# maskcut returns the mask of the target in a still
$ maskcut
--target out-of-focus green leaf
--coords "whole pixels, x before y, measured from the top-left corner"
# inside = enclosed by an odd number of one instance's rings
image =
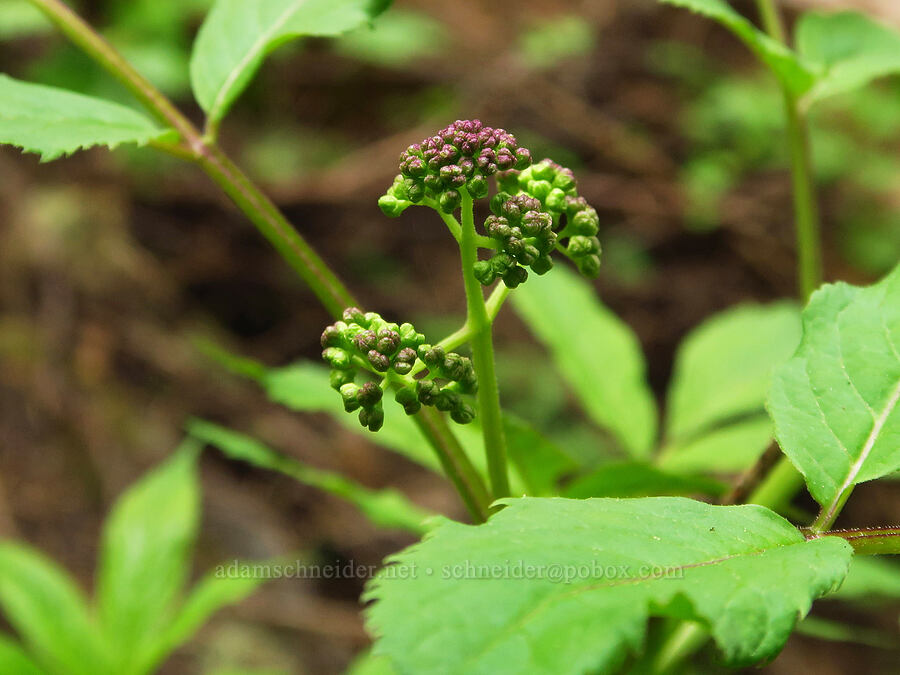
[[[346,671],[344,675],[397,675],[397,671],[386,656],[373,654],[371,650],[364,653],[352,662]]]
[[[26,0],[4,0],[0,5],[0,39],[11,39],[31,36],[48,32],[52,30],[52,26],[42,13]]]
[[[379,527],[405,530],[417,534],[423,534],[429,529],[424,523],[434,514],[414,504],[396,490],[372,490],[336,473],[315,469],[274,451],[255,439],[214,424],[200,420],[193,420],[187,430],[195,438],[218,448],[231,459],[247,462],[255,466],[285,474],[306,485],[317,488],[339,497],[353,504],[374,524]]]
[[[793,52],[785,46],[769,37],[731,7],[726,0],[658,0],[662,3],[686,8],[715,20],[729,30],[749,48],[773,73],[785,87],[795,94],[803,94],[815,83],[818,72],[815,67],[803,61]]]
[[[377,639],[375,651],[388,656],[401,672],[504,673],[544,673],[557,675],[615,671],[629,652],[641,648],[650,614],[700,621],[708,628],[729,664],[744,665],[772,658],[783,646],[798,619],[807,613],[813,600],[831,591],[842,581],[853,554],[848,543],[834,536],[806,541],[794,526],[771,511],[757,506],[719,507],[678,497],[637,499],[506,499],[504,508],[483,525],[470,526],[444,521],[423,541],[390,558],[390,564],[369,585],[364,599],[375,601],[368,610],[368,626]],[[441,611],[420,611],[424,604]]]
[[[239,603],[254,592],[267,579],[257,576],[219,577],[215,571],[209,573],[192,588],[184,603],[156,639],[156,648],[145,664],[149,668],[154,667],[170,653],[193,637],[196,632],[209,620],[211,616],[226,606]]]
[[[84,148],[101,145],[113,148],[122,143],[134,143],[142,145],[169,135],[170,131],[159,128],[148,118],[122,105],[51,87],[19,81],[0,73],[0,144],[10,144],[41,155],[41,161],[50,161]]]
[[[42,554],[22,544],[6,541],[0,543],[0,607],[6,620],[13,626],[31,653],[42,667],[51,672],[75,675],[94,675],[112,672],[112,666],[101,637],[100,631],[88,609],[87,601],[82,592],[62,569]]]
[[[5,636],[0,635],[0,671],[6,675],[45,675],[45,673],[31,658],[19,644]]]
[[[894,650],[898,648],[895,636],[887,632],[860,627],[837,621],[833,621],[814,616],[809,616],[798,623],[796,630],[799,634],[827,641],[853,643],[883,649],[890,649]]]
[[[561,448],[525,421],[513,415],[504,414],[504,429],[506,436],[509,459],[517,468],[527,490],[533,496],[546,496],[556,494],[558,481],[563,475],[578,468],[578,463]]]
[[[338,39],[335,48],[341,53],[361,61],[392,67],[404,67],[414,63],[418,59],[433,57],[442,53],[451,42],[445,26],[429,15],[419,12],[396,10],[383,14],[369,26],[364,26]]]
[[[647,464],[631,462],[618,462],[603,466],[575,480],[564,489],[562,496],[570,498],[583,499],[597,497],[643,497],[672,495],[677,496],[704,495],[718,496],[724,493],[727,488],[723,483],[707,478],[670,473]]]
[[[200,29],[194,46],[190,67],[192,84],[196,98],[213,123],[220,121],[251,80],[268,54],[281,45],[302,36],[335,36],[362,25],[382,11],[389,3],[382,0],[231,0],[217,0]]]
[[[774,430],[771,420],[765,415],[757,415],[711,431],[698,437],[682,442],[665,445],[657,460],[658,466],[669,471],[692,473],[722,474],[742,471],[750,467],[772,442]]]
[[[834,594],[830,595],[829,599],[864,602],[868,604],[879,601],[900,599],[900,564],[888,556],[884,557],[876,556],[855,556],[851,564],[849,573],[839,589]]]
[[[799,20],[796,31],[796,46],[799,54],[810,62],[821,64],[824,72],[807,96],[809,103],[859,88],[878,78],[893,74],[900,73],[900,33],[860,13],[850,11],[835,13],[807,12]]]
[[[781,302],[770,305],[745,305],[732,308],[709,319],[689,334],[681,344],[677,354],[667,399],[666,438],[676,442],[695,437],[702,432],[731,419],[754,413],[762,413],[773,369],[790,358],[799,344],[801,332],[799,310],[793,303]]]
[[[517,50],[520,57],[526,64],[534,68],[550,68],[571,57],[586,55],[596,46],[596,37],[593,27],[583,16],[564,14],[543,18],[520,35]]]
[[[768,408],[775,422],[776,436],[783,450],[804,476],[810,492],[827,515],[836,512],[856,484],[881,477],[900,469],[900,270],[900,266],[878,284],[863,288],[841,283],[824,286],[813,295],[803,313],[803,341],[795,357],[777,369],[769,395]]]
[[[552,274],[531,278],[511,295],[514,308],[538,339],[546,345],[565,379],[579,397],[581,404],[595,422],[611,432],[625,449],[636,457],[648,457],[655,440],[657,424],[655,400],[645,378],[645,364],[639,343],[630,328],[601,303],[591,285],[560,265]]]
[[[104,526],[98,570],[97,604],[106,637],[115,650],[118,668],[121,672],[142,671],[149,652],[154,651],[159,634],[167,626],[190,574],[190,560],[200,518],[200,489],[197,471],[198,443],[188,442],[169,459],[128,489],[115,504]]]

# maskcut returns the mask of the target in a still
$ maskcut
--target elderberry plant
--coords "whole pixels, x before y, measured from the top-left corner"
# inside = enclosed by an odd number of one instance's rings
[[[802,312],[791,302],[733,308],[692,330],[677,352],[662,422],[638,340],[598,299],[592,285],[563,267],[550,274],[554,251],[568,257],[586,278],[599,269],[599,217],[578,192],[573,173],[548,159],[535,163],[510,133],[473,120],[456,122],[401,154],[400,173],[378,204],[387,216],[398,217],[413,204],[433,208],[459,246],[467,312],[463,327],[441,340],[430,342],[409,323],[393,323],[365,310],[290,223],[216,143],[217,129],[270,50],[297,35],[336,35],[381,13],[382,0],[217,0],[198,34],[191,61],[192,89],[207,119],[200,130],[95,31],[59,0],[28,0],[92,58],[123,82],[154,119],[113,102],[0,76],[0,140],[53,159],[87,146],[138,143],[194,163],[214,180],[303,278],[336,321],[321,334],[334,396],[322,368],[306,362],[276,369],[216,351],[225,366],[259,384],[274,401],[301,412],[327,412],[342,420],[349,411],[388,448],[448,477],[469,511],[472,526],[427,512],[394,490],[373,490],[281,455],[252,438],[201,420],[189,423],[189,436],[222,449],[230,458],[280,472],[351,502],[375,525],[425,537],[393,557],[366,589],[367,619],[380,672],[493,673],[674,672],[710,640],[728,665],[758,664],[774,658],[818,597],[861,598],[860,588],[877,593],[900,572],[867,556],[900,553],[900,528],[832,529],[857,485],[900,472],[900,266],[873,286],[823,285],[804,116],[811,104],[899,69],[900,35],[858,14],[807,14],[799,20],[792,50],[772,0],[757,0],[765,33],[723,0],[661,0],[706,14],[737,35],[774,74],[783,88],[791,149]],[[180,603],[197,516],[196,447],[191,445],[121,499],[105,529],[96,607],[90,607],[65,576],[21,543],[0,543],[0,609],[23,643],[0,634],[0,672],[108,675],[148,673],[215,610],[250,593],[259,579],[205,580]],[[619,462],[579,461],[528,424],[500,411],[491,326],[506,298],[539,341]],[[799,512],[791,499],[804,485],[820,513]],[[383,398],[389,391],[405,414],[386,419]],[[457,423],[480,427],[481,436],[445,424],[444,411]],[[472,360],[453,351],[468,342]],[[668,620],[649,631],[651,616]]]

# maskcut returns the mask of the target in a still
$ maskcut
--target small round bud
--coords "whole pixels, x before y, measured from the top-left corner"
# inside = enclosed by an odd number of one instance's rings
[[[531,170],[532,176],[537,180],[548,181],[552,181],[557,173],[553,162],[547,158],[542,161],[532,165]]]
[[[345,384],[353,382],[355,375],[352,370],[344,370],[332,369],[330,372],[330,385],[333,389],[338,390]]]
[[[533,180],[529,182],[527,191],[530,195],[543,202],[551,192],[552,186],[547,180]]]
[[[549,255],[544,254],[537,258],[530,266],[532,270],[538,275],[542,275],[549,271],[553,267],[553,262]]]
[[[392,366],[393,370],[398,374],[402,376],[408,374],[412,369],[412,364],[407,362],[399,361],[395,360]]]
[[[362,426],[366,427],[373,432],[377,432],[383,426],[384,420],[384,415],[383,408],[379,406],[379,407],[368,409],[365,408],[359,411],[359,420]]]
[[[553,211],[560,212],[565,209],[566,199],[566,194],[562,189],[554,187],[546,197],[545,204],[547,208]]]
[[[418,401],[425,405],[434,405],[436,399],[438,395],[439,389],[436,383],[430,380],[418,380],[416,386],[416,394]]]
[[[390,367],[390,361],[389,357],[373,349],[367,353],[367,359],[374,369],[379,372],[386,372]]]
[[[426,364],[428,366],[433,368],[440,367],[444,361],[446,354],[444,348],[438,345],[434,346],[429,346],[428,350],[423,350],[420,346],[419,356]]]
[[[490,261],[477,261],[473,268],[473,272],[475,277],[482,285],[487,286],[491,284],[496,278],[493,267]]]
[[[323,348],[334,347],[339,346],[341,342],[341,332],[335,325],[331,325],[326,327],[321,336],[320,342]]]
[[[395,197],[390,195],[383,195],[378,200],[378,206],[385,215],[392,218],[399,217],[405,209],[406,205]]]
[[[594,209],[589,207],[574,214],[570,221],[572,231],[579,235],[588,236],[595,236],[599,228],[599,218],[597,213]]]
[[[400,337],[398,332],[386,328],[379,331],[377,344],[375,348],[380,353],[388,356],[394,354],[400,346]]]
[[[366,316],[359,308],[351,307],[344,310],[342,319],[348,323],[355,323],[361,325],[367,324],[365,316]]]
[[[522,266],[517,266],[510,269],[503,277],[503,282],[508,288],[513,289],[522,283],[527,280],[527,272]]]
[[[491,264],[493,268],[495,275],[502,277],[506,275],[516,264],[515,260],[507,253],[497,253],[491,260]]]
[[[479,175],[476,175],[470,178],[466,184],[466,188],[473,199],[479,199],[488,195],[488,184],[485,178]]]
[[[590,278],[595,278],[599,273],[601,264],[600,257],[595,254],[579,258],[576,262],[580,272],[584,275]]]
[[[360,387],[359,386],[356,396],[360,405],[366,408],[369,408],[381,401],[383,395],[383,391],[380,386],[373,382],[367,382]]]
[[[405,363],[413,364],[417,358],[417,354],[415,350],[409,347],[405,347],[400,350],[394,360]]]
[[[415,203],[419,203],[424,199],[426,195],[425,190],[423,186],[417,183],[408,187],[407,193],[407,197],[410,202]]]
[[[516,162],[515,167],[516,169],[521,170],[531,165],[532,159],[530,151],[526,148],[518,148],[515,153]]]
[[[451,419],[455,422],[461,424],[467,424],[473,421],[475,417],[475,410],[469,405],[463,402],[461,402],[457,407],[450,412]]]
[[[490,205],[490,209],[495,216],[500,216],[502,211],[502,207],[504,203],[511,199],[511,194],[504,191],[499,191],[491,200]]]
[[[349,413],[354,411],[359,408],[361,404],[358,398],[358,394],[360,389],[356,384],[348,383],[340,387],[339,391],[341,395],[345,411]]]
[[[445,213],[449,214],[454,212],[460,205],[461,201],[461,197],[459,192],[455,190],[446,190],[441,195],[439,199],[439,205],[441,210]]]
[[[340,370],[348,370],[351,366],[351,358],[349,353],[342,349],[335,347],[329,347],[324,350],[322,354],[324,360],[333,368]]]
[[[353,341],[355,346],[362,352],[367,352],[375,348],[377,343],[377,338],[375,332],[371,330],[366,330],[354,336]]]
[[[594,252],[594,244],[591,239],[592,238],[580,235],[569,237],[569,241],[567,247],[567,252],[571,257],[575,258],[588,255]]]

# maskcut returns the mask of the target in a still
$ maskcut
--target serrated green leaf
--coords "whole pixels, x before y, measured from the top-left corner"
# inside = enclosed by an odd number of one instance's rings
[[[171,619],[190,572],[190,559],[199,524],[200,508],[200,493],[196,462],[199,446],[193,442],[186,444],[173,456],[128,489],[115,504],[104,526],[98,570],[97,597],[98,612],[108,641],[115,649],[119,672],[141,671],[148,653],[155,650],[158,636]]]
[[[251,80],[268,54],[286,42],[304,36],[335,36],[362,25],[382,11],[388,3],[368,0],[217,0],[200,29],[193,50],[191,61],[191,80],[196,98],[213,123],[220,121]]]
[[[0,144],[14,145],[28,152],[41,154],[41,161],[50,161],[92,146],[103,145],[113,148],[122,143],[135,143],[140,145],[169,136],[172,131],[159,128],[148,118],[130,108],[111,102],[52,87],[19,81],[0,73]]]
[[[0,543],[0,607],[6,620],[12,625],[39,663],[49,671],[74,675],[94,675],[113,672],[98,628],[89,612],[86,598],[64,570],[40,553],[23,544],[6,541]]]
[[[764,415],[759,415],[719,428],[714,429],[693,439],[668,445],[663,449],[657,460],[657,465],[666,470],[678,472],[724,474],[742,471],[750,467],[760,456],[772,442],[774,429],[771,419]]]
[[[749,664],[773,657],[781,648],[799,618],[806,614],[813,600],[831,591],[844,578],[852,553],[848,543],[833,536],[807,541],[791,524],[769,510],[755,506],[719,507],[681,498],[567,500],[526,498],[504,500],[506,507],[481,527],[444,522],[421,542],[396,555],[369,586],[365,598],[375,602],[368,610],[368,626],[377,637],[375,652],[388,655],[401,672],[482,673],[513,672],[560,675],[613,670],[629,652],[640,649],[650,614],[700,621],[707,625],[729,664]]]
[[[591,285],[567,269],[561,267],[550,274],[530,279],[510,296],[515,310],[534,334],[549,350],[565,380],[579,397],[581,404],[594,421],[612,433],[623,447],[635,457],[645,458],[649,455],[656,436],[657,422],[655,401],[645,378],[645,364],[640,345],[630,328],[601,303]]]
[[[688,476],[671,473],[647,464],[632,462],[617,462],[602,466],[570,483],[561,494],[565,497],[581,499],[597,497],[629,497],[710,495],[717,496],[723,494],[728,486],[716,480],[695,476]]]
[[[724,422],[750,414],[762,413],[773,369],[790,358],[799,344],[801,332],[799,307],[789,301],[767,305],[743,305],[732,308],[712,317],[688,334],[679,347],[667,398],[666,438],[673,442],[681,442]]]
[[[900,269],[899,265],[888,277],[873,286],[862,288],[840,283],[826,286],[815,292],[803,314],[803,340],[795,357],[776,370],[767,406],[775,422],[777,439],[783,450],[804,476],[810,493],[822,506],[825,515],[837,510],[856,484],[881,477],[900,469]]]
[[[856,556],[852,561],[848,575],[842,584],[828,599],[848,601],[863,601],[868,604],[880,600],[900,599],[900,565],[888,556]]]
[[[274,451],[255,439],[214,424],[200,420],[193,420],[188,427],[189,433],[195,438],[218,448],[229,458],[250,463],[255,466],[285,474],[304,484],[317,488],[341,498],[353,504],[374,524],[379,527],[404,530],[417,534],[424,534],[429,528],[424,524],[434,514],[414,504],[395,489],[372,490],[336,473],[316,469]]]
[[[810,104],[833,95],[848,92],[861,87],[878,78],[893,74],[900,73],[900,33],[860,13],[847,11],[835,13],[808,12],[801,17],[796,28],[796,46],[799,53],[809,61],[822,64],[824,72],[805,98]]]
[[[5,636],[0,635],[0,671],[6,675],[45,675],[45,673],[31,658],[19,644]]]
[[[815,82],[818,73],[814,66],[807,63],[784,45],[772,39],[736,11],[724,0],[658,0],[663,3],[685,8],[715,20],[729,30],[749,48],[773,73],[785,87],[795,95],[800,95],[809,90]]]

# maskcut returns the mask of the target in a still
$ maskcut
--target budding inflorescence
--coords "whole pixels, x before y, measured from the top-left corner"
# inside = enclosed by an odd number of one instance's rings
[[[379,205],[388,216],[397,216],[411,203],[416,204],[428,199],[445,213],[453,213],[461,203],[460,189],[465,188],[474,200],[488,196],[488,178],[500,171],[525,168],[531,164],[530,152],[525,148],[519,147],[514,136],[503,130],[484,126],[479,120],[458,120],[431,137],[408,147],[400,156],[400,171],[388,193],[379,200]]]
[[[399,387],[394,398],[408,415],[414,414],[424,405],[431,405],[449,413],[454,421],[468,424],[474,417],[474,409],[462,399],[462,394],[473,394],[478,390],[472,361],[455,353],[446,353],[441,347],[426,344],[424,335],[415,331],[411,324],[388,323],[375,312],[364,313],[355,307],[344,311],[342,320],[327,327],[322,334],[323,359],[331,366],[331,386],[340,392],[345,410],[350,413],[359,410],[359,423],[373,431],[380,429],[384,421],[383,386],[393,383]],[[355,379],[360,371],[383,377],[381,384],[370,380],[358,386]],[[418,360],[427,368],[426,374],[418,380],[408,378]]]
[[[551,253],[555,248],[570,258],[584,275],[595,278],[600,267],[599,219],[597,213],[578,193],[573,172],[548,159],[532,165],[530,151],[518,146],[514,137],[504,130],[487,127],[477,120],[458,120],[433,136],[409,147],[400,157],[400,171],[391,187],[378,203],[387,215],[396,217],[412,204],[424,204],[450,215],[461,206],[463,193],[474,199],[488,197],[488,178],[495,177],[497,190],[490,203],[492,213],[483,224],[484,234],[494,242],[488,247],[493,250],[491,258],[476,262],[473,272],[480,283],[487,286],[499,279],[510,289],[527,280],[529,270],[542,275],[552,268]]]
[[[553,228],[558,240],[567,240],[562,250],[577,266],[585,276],[594,277],[598,274],[600,266],[600,243],[598,238],[599,220],[596,210],[578,195],[576,181],[571,170],[561,166],[549,159],[545,159],[520,171],[515,169],[498,174],[497,182],[501,192],[497,195],[523,193],[539,201],[542,209],[549,213],[553,220]]]

